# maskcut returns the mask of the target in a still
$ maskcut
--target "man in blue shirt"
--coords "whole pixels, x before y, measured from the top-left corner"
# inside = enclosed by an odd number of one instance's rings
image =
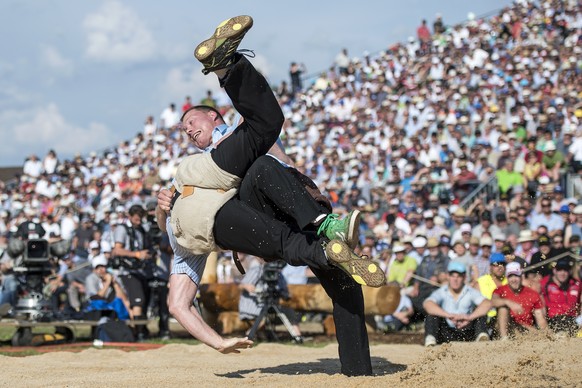
[[[448,284],[434,291],[425,301],[423,306],[428,315],[425,321],[425,346],[433,346],[439,343],[454,341],[484,341],[489,340],[486,324],[486,315],[491,307],[491,302],[481,295],[479,291],[465,284],[466,268],[464,264],[456,261],[451,261],[447,267],[448,275]]]

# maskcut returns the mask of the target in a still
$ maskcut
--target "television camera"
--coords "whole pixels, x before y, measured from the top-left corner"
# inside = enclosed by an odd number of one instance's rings
[[[296,332],[288,318],[281,308],[279,301],[280,298],[288,299],[289,297],[287,286],[281,286],[286,283],[280,281],[282,276],[281,271],[287,264],[281,260],[264,263],[260,280],[257,285],[259,286],[256,292],[264,305],[254,323],[248,335],[248,339],[254,339],[263,319],[266,320],[266,327],[273,339],[278,340],[275,330],[275,323],[277,318],[281,321],[294,341],[300,343],[303,341],[300,335]]]
[[[67,240],[63,240],[50,244],[46,239],[33,239],[23,240],[16,238],[12,238],[8,244],[7,250],[8,255],[16,261],[14,271],[16,277],[18,281],[17,301],[12,315],[29,320],[42,321],[48,321],[52,320],[53,316],[50,305],[50,301],[45,298],[43,291],[45,284],[45,278],[52,274],[51,270],[50,257],[62,258],[69,252],[70,244]]]

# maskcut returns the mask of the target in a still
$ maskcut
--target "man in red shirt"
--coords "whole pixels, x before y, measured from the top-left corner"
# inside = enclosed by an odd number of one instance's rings
[[[552,271],[554,273],[543,278],[541,284],[542,293],[547,307],[548,322],[551,329],[558,333],[565,332],[573,336],[576,332],[578,328],[575,318],[580,314],[581,296],[581,285],[579,280],[574,279],[571,275],[571,271],[575,261],[570,257],[566,257],[557,261],[556,265]]]
[[[522,270],[521,265],[517,262],[510,262],[506,268],[506,276],[508,284],[500,286],[493,292],[492,301],[492,305],[497,308],[497,317],[500,337],[503,339],[507,338],[511,331],[519,330],[520,331],[531,330],[534,326],[534,321],[539,329],[546,329],[548,325],[545,318],[543,302],[539,294],[532,289],[522,284]]]

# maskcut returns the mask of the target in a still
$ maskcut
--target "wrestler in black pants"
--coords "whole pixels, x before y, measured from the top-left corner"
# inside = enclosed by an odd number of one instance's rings
[[[334,307],[334,318],[343,374],[351,376],[372,374],[368,340],[364,318],[364,306],[361,287],[340,269],[329,265],[321,245],[323,241],[316,233],[301,230],[309,227],[318,215],[329,213],[309,195],[303,186],[279,163],[267,156],[262,157],[274,143],[279,134],[282,123],[282,112],[265,80],[244,57],[240,57],[225,79],[221,81],[238,112],[244,117],[245,121],[211,153],[214,161],[224,170],[243,178],[238,196],[231,199],[216,214],[214,228],[215,241],[220,247],[261,257],[267,260],[281,259],[293,265],[309,265],[332,300]]]

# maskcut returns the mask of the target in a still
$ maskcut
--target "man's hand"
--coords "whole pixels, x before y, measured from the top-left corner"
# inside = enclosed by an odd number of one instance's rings
[[[507,301],[507,305],[513,313],[519,315],[523,314],[524,310],[522,306],[522,305],[517,302],[513,301]]]
[[[217,349],[220,353],[224,354],[233,353],[240,353],[240,349],[247,349],[252,347],[253,342],[246,337],[242,338],[235,338],[223,339],[221,345]]]
[[[158,206],[163,210],[166,212],[169,212],[172,199],[173,196],[171,191],[167,189],[162,189],[158,194]]]

